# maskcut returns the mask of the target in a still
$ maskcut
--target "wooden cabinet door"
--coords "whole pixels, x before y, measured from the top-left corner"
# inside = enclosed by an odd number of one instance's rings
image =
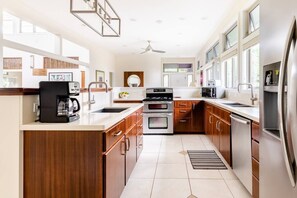
[[[220,119],[213,115],[212,116],[212,123],[213,133],[212,137],[213,143],[218,150],[220,150],[220,131],[218,129],[218,124],[220,120]]]
[[[213,141],[213,127],[214,117],[209,111],[205,111],[205,132],[207,136],[208,136],[211,141]]]
[[[126,174],[125,179],[126,183],[127,183],[130,176],[135,166],[137,157],[136,148],[137,142],[136,138],[137,132],[137,126],[135,125],[126,135],[125,139],[126,147]]]
[[[176,118],[178,119],[174,119],[174,131],[177,132],[191,132],[192,128],[192,122],[191,124],[192,119],[190,118]]]
[[[204,106],[202,101],[192,101],[192,132],[203,132],[204,130]]]
[[[232,166],[231,162],[231,129],[230,131],[231,125],[226,123],[221,120],[220,120],[218,124],[218,129],[220,132],[220,149],[219,149],[222,155],[228,163],[231,167]]]
[[[125,184],[125,137],[122,137],[114,146],[114,147],[109,150],[104,157],[105,161],[105,196],[107,198],[119,198],[124,188]]]

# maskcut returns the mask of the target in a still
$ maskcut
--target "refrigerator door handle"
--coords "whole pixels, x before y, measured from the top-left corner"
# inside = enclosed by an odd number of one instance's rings
[[[291,156],[289,148],[288,138],[287,133],[287,129],[285,117],[285,110],[284,112],[285,105],[284,101],[285,81],[285,77],[288,66],[288,62],[291,45],[292,43],[295,44],[296,40],[295,36],[296,32],[296,18],[294,17],[290,27],[288,35],[286,41],[285,48],[280,68],[279,84],[278,91],[278,112],[280,121],[280,125],[279,127],[280,131],[280,135],[283,153],[286,167],[289,177],[292,186],[295,187],[296,183],[295,176],[294,165],[292,161],[291,163]]]

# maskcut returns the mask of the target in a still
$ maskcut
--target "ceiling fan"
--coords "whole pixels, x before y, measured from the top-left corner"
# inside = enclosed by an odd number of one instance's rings
[[[165,53],[167,51],[160,50],[156,50],[152,48],[150,42],[152,42],[148,40],[147,43],[148,41],[148,45],[143,52],[139,53],[142,54],[149,52],[161,53]]]

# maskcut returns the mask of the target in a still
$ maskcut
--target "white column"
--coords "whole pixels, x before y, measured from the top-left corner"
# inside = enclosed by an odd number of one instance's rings
[[[3,87],[3,27],[2,29],[3,25],[3,21],[2,8],[0,4],[0,87]]]

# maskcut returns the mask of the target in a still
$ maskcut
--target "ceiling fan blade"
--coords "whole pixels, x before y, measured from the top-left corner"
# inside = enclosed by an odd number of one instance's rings
[[[158,50],[156,50],[152,49],[153,52],[160,53],[166,53],[166,51]]]
[[[139,54],[143,54],[149,51],[147,50],[144,51]]]

